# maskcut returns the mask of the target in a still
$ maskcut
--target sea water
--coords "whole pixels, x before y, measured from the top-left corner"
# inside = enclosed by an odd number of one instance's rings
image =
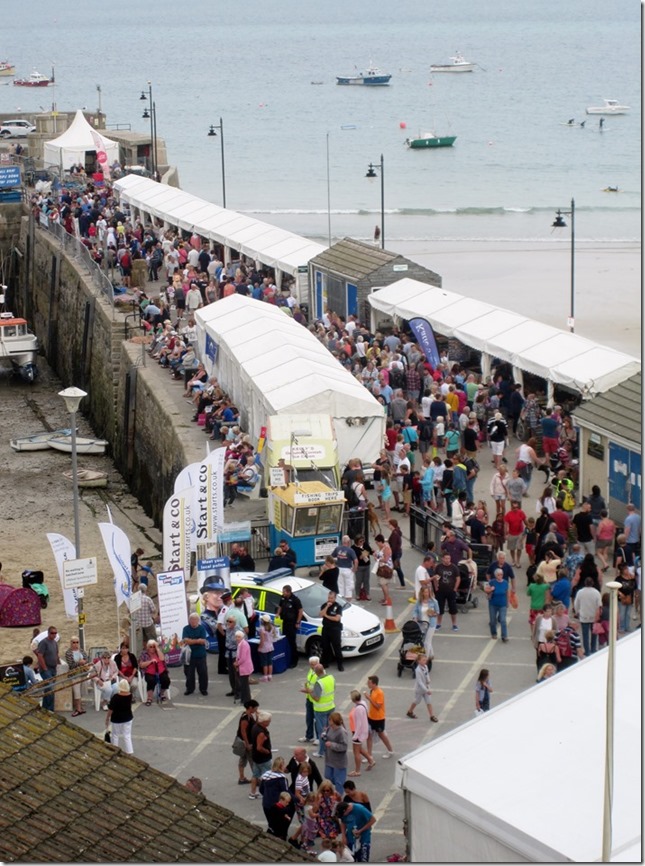
[[[152,82],[159,136],[166,140],[170,163],[177,164],[182,188],[222,204],[221,137],[207,137],[208,126],[223,119],[227,206],[325,242],[331,217],[331,237],[371,238],[381,215],[381,179],[366,180],[367,164],[384,165],[383,188],[388,242],[439,239],[553,240],[554,210],[576,204],[576,234],[579,241],[636,241],[640,239],[641,140],[640,7],[634,0],[555,0],[482,3],[475,0],[368,0],[298,0],[195,3],[182,6],[170,1],[95,7],[72,0],[59,0],[35,11],[32,4],[16,4],[5,23],[3,52],[16,64],[18,76],[55,67],[56,86],[47,90],[0,87],[0,111],[49,109],[54,99],[60,109],[97,108],[99,87],[108,121],[147,131],[139,95]],[[334,76],[366,68],[372,62],[393,75],[390,87],[337,87]],[[404,139],[429,131],[458,136],[453,148],[408,150]],[[430,74],[430,64],[444,62],[458,50],[477,65],[472,74]],[[626,116],[607,117],[601,132],[598,117],[585,115],[586,106],[600,104],[606,96],[632,107]],[[568,118],[586,122],[584,127],[567,125]]]

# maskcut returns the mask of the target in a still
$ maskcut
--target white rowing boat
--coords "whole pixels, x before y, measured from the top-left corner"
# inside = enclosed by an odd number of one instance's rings
[[[107,486],[108,480],[108,476],[107,472],[84,469],[79,469],[77,473],[77,482],[79,487],[86,488],[103,488]],[[73,474],[71,470],[63,473],[64,477],[73,482]]]
[[[80,437],[76,437],[76,449],[78,454],[104,454],[109,443],[105,440]],[[49,446],[53,449],[69,453],[72,453],[72,439],[71,434],[67,436],[52,437],[49,441]]]
[[[55,437],[71,436],[71,428],[67,428],[47,432],[47,431],[17,438],[10,440],[10,446],[15,451],[40,451],[49,449],[50,445],[50,440]]]

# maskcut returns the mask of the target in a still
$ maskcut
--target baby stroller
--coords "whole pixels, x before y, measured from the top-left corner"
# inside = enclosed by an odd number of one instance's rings
[[[456,594],[456,600],[458,608],[461,613],[467,613],[469,604],[474,608],[478,607],[479,599],[474,593],[477,583],[477,575],[471,575],[464,563],[459,563],[459,569],[461,578],[459,588]]]
[[[399,650],[399,661],[397,664],[397,677],[401,677],[404,669],[409,669],[414,677],[418,654],[424,651],[424,643],[425,633],[427,629],[427,622],[418,623],[412,619],[404,624],[401,630],[402,640],[401,646]],[[428,658],[428,669],[430,670],[432,666],[432,660]]]
[[[49,592],[47,587],[44,582],[44,575],[42,571],[34,571],[27,569],[22,572],[22,584],[23,588],[30,588],[38,594],[40,599],[40,604],[43,609],[47,607],[49,599]]]

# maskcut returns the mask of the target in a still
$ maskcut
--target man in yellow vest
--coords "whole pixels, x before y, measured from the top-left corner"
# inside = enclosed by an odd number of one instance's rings
[[[299,738],[298,742],[305,743],[311,743],[317,746],[318,740],[315,735],[314,720],[314,702],[310,693],[314,686],[318,678],[315,669],[320,663],[320,659],[316,656],[309,657],[309,668],[304,686],[300,691],[306,694],[306,731],[304,736]]]
[[[317,678],[313,687],[306,686],[305,691],[313,699],[315,729],[318,740],[318,757],[325,757],[325,744],[321,737],[322,732],[326,728],[329,716],[335,709],[335,679],[331,674],[327,674],[324,668],[320,663],[313,668]]]

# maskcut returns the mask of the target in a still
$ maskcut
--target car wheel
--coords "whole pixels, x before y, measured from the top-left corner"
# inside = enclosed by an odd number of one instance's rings
[[[8,130],[4,130],[0,131],[0,137],[4,138],[8,138],[11,136],[11,132]]]
[[[321,637],[318,635],[314,635],[307,641],[306,646],[306,652],[308,657],[315,656],[322,658],[323,653],[323,649]]]

